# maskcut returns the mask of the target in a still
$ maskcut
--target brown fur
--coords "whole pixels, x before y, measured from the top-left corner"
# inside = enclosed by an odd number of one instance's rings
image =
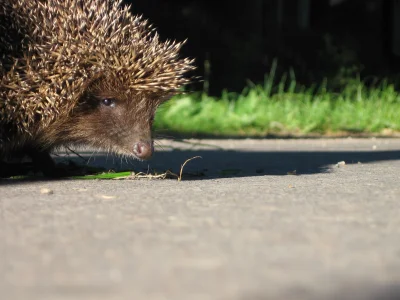
[[[0,157],[26,147],[45,152],[62,145],[88,145],[128,156],[137,156],[132,147],[142,142],[152,146],[151,127],[155,112],[160,103],[179,92],[181,87],[190,80],[182,76],[194,68],[191,60],[178,58],[182,43],[159,41],[158,36],[147,22],[130,14],[129,7],[121,8],[119,1],[105,0],[0,0],[0,50],[2,57],[0,61]],[[113,106],[104,105],[104,99],[114,99]]]
[[[159,94],[152,92],[130,92],[119,90],[117,85],[109,87],[109,82],[103,80],[100,82],[96,82],[85,91],[72,113],[67,116],[54,121],[44,129],[38,131],[37,138],[40,144],[46,147],[51,147],[70,144],[81,145],[88,145],[124,155],[132,155],[132,147],[135,143],[140,141],[151,142],[152,138],[151,134],[152,122],[156,110],[160,102],[156,100],[162,98]],[[101,104],[102,99],[115,99],[115,107],[108,107]]]

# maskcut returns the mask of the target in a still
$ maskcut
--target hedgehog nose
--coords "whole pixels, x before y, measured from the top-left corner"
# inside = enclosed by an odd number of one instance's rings
[[[134,145],[133,150],[134,154],[140,159],[141,159],[145,160],[150,158],[152,156],[154,148],[152,140],[151,142],[139,142]]]

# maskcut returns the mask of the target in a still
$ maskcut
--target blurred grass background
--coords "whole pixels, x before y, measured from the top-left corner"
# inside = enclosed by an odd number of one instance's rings
[[[359,135],[363,134],[380,135],[393,135],[400,132],[400,96],[393,85],[384,80],[374,84],[367,85],[357,77],[347,80],[343,87],[335,91],[326,88],[328,84],[326,80],[320,84],[307,88],[298,84],[293,71],[278,79],[276,77],[277,62],[275,61],[263,85],[250,83],[241,93],[236,93],[224,91],[220,97],[208,95],[206,90],[207,82],[204,83],[205,91],[176,97],[166,103],[158,110],[155,122],[156,133],[171,132],[195,135],[222,136],[264,136],[273,135],[298,136],[321,135]]]

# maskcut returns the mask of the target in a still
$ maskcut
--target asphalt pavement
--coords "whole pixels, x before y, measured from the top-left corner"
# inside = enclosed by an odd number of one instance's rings
[[[79,152],[91,165],[122,170],[127,168],[146,173],[170,171],[178,174],[184,161],[195,156],[202,156],[185,164],[182,181],[174,179],[108,180],[0,180],[0,299],[9,300],[19,299],[40,300],[82,299],[189,300],[346,299],[391,300],[400,299],[400,139],[349,139],[269,139],[160,141],[156,154],[150,162],[129,161],[86,150]],[[63,152],[56,159],[63,161]],[[83,158],[75,157],[78,162]]]

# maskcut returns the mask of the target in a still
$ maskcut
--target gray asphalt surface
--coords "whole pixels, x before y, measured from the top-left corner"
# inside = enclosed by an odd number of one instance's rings
[[[125,162],[102,155],[82,152],[93,164],[140,170],[171,170],[178,173],[181,164],[190,157],[201,155],[202,159],[189,161],[182,183],[175,180],[128,180],[95,181],[72,180],[50,181],[0,181],[0,299],[85,299],[186,300],[219,299],[247,300],[286,299],[400,299],[400,139],[332,139],[326,140],[211,140],[180,142],[162,141],[163,149],[158,151],[151,163]],[[47,194],[41,189],[48,189],[52,192]],[[343,160],[346,164],[335,165]]]

